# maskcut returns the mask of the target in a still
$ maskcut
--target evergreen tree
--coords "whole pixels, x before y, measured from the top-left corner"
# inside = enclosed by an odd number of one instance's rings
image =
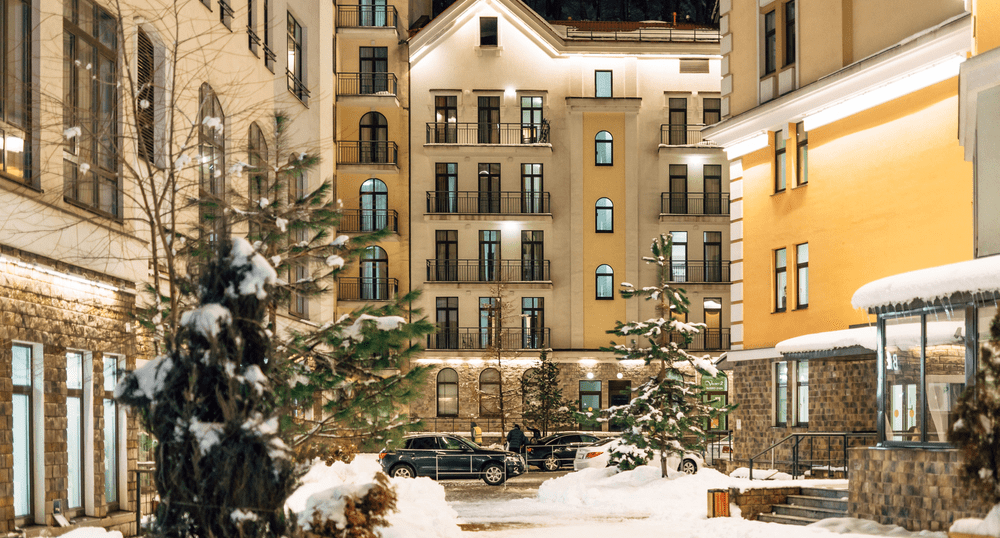
[[[646,263],[657,265],[658,285],[638,289],[628,283],[622,283],[621,296],[625,299],[638,297],[657,302],[658,318],[624,323],[619,320],[609,333],[623,338],[632,344],[614,344],[605,350],[614,352],[621,359],[641,359],[647,364],[659,363],[659,373],[636,390],[637,394],[629,404],[612,407],[602,412],[602,420],[608,420],[623,428],[623,442],[611,448],[611,464],[626,470],[647,463],[659,452],[662,476],[667,476],[666,459],[671,454],[680,456],[689,451],[699,451],[705,447],[706,435],[702,425],[709,419],[729,412],[732,407],[714,408],[706,403],[702,389],[693,379],[694,371],[715,377],[718,373],[709,356],[697,357],[684,350],[705,324],[680,322],[674,317],[687,312],[689,302],[682,290],[669,286],[671,279],[669,255],[672,245],[672,237],[661,235],[651,245],[652,256],[642,258]]]
[[[966,460],[964,470],[969,479],[993,502],[1000,502],[1000,391],[996,390],[1000,378],[1000,356],[995,355],[1000,348],[1000,311],[991,321],[989,342],[981,348],[980,368],[976,373],[975,384],[964,391],[957,405],[957,419],[950,428],[948,440],[961,448]]]
[[[542,349],[539,358],[539,364],[532,375],[525,376],[522,381],[522,392],[524,399],[524,408],[523,417],[526,422],[533,425],[541,430],[543,436],[548,435],[550,431],[557,428],[573,426],[575,422],[572,403],[563,398],[562,391],[559,385],[559,367],[548,358],[548,349]]]

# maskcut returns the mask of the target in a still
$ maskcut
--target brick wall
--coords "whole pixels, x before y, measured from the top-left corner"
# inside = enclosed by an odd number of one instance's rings
[[[923,530],[946,531],[956,519],[972,517],[984,518],[992,505],[974,490],[962,475],[963,458],[960,451],[953,449],[853,448],[850,456],[848,514],[852,517],[874,520],[880,523],[898,525],[912,531]]]

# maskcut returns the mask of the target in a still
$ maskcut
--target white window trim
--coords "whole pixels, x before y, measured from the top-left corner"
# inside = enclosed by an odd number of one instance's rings
[[[32,347],[32,367],[31,376],[32,388],[31,425],[32,429],[31,436],[31,488],[33,519],[34,524],[46,525],[47,517],[46,510],[45,465],[44,376],[44,362],[43,345],[38,343],[15,340],[11,343]]]
[[[806,361],[794,359],[783,358],[772,363],[771,370],[772,381],[771,400],[771,423],[772,427],[782,428],[799,427],[808,426],[808,422],[799,422],[798,395],[798,376],[799,364]],[[778,385],[777,365],[782,362],[788,364],[787,383],[787,412],[785,425],[777,422],[778,403],[777,392]]]

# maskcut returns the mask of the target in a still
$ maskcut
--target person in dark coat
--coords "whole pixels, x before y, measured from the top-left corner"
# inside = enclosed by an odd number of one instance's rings
[[[520,453],[526,443],[526,438],[519,424],[515,424],[512,430],[507,434],[508,450],[512,452]]]

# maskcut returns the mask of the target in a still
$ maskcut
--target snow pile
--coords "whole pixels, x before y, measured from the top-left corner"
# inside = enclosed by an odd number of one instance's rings
[[[754,469],[754,481],[763,480],[791,480],[793,479],[792,475],[772,469],[756,468],[758,469]],[[729,476],[732,478],[749,479],[750,473],[748,467],[740,467],[731,472]],[[767,485],[762,485],[762,487],[767,487]]]
[[[343,497],[347,494],[356,498],[364,495],[373,486],[375,473],[382,470],[374,454],[359,454],[351,464],[337,462],[330,467],[318,461],[303,478],[302,484],[287,500],[286,507],[297,513],[300,524],[309,525],[314,510],[321,510],[327,517],[337,514],[343,518]],[[444,487],[427,478],[393,479],[389,480],[397,494],[397,510],[386,517],[391,526],[382,530],[382,538],[457,538],[462,535],[457,523],[457,514],[445,501]]]
[[[781,353],[794,353],[831,350],[844,348],[859,347],[874,351],[876,347],[876,327],[863,327],[851,329],[823,332],[798,336],[778,343],[774,348]]]
[[[108,531],[107,529],[100,527],[80,527],[61,535],[61,538],[123,538],[122,532],[117,531]]]
[[[852,298],[852,307],[866,309],[894,305],[901,305],[917,300],[929,302],[939,299],[946,300],[954,294],[963,292],[972,294],[1000,292],[1000,257],[993,256],[984,258],[913,271],[884,278],[866,284],[857,290]]]
[[[956,520],[949,529],[951,533],[975,534],[994,537],[1000,537],[1000,504],[993,507],[985,519],[971,518]]]
[[[946,533],[926,531],[912,532],[896,525],[884,525],[873,521],[854,518],[829,518],[810,524],[810,528],[824,529],[837,534],[867,535],[909,537],[914,536],[946,538]]]

